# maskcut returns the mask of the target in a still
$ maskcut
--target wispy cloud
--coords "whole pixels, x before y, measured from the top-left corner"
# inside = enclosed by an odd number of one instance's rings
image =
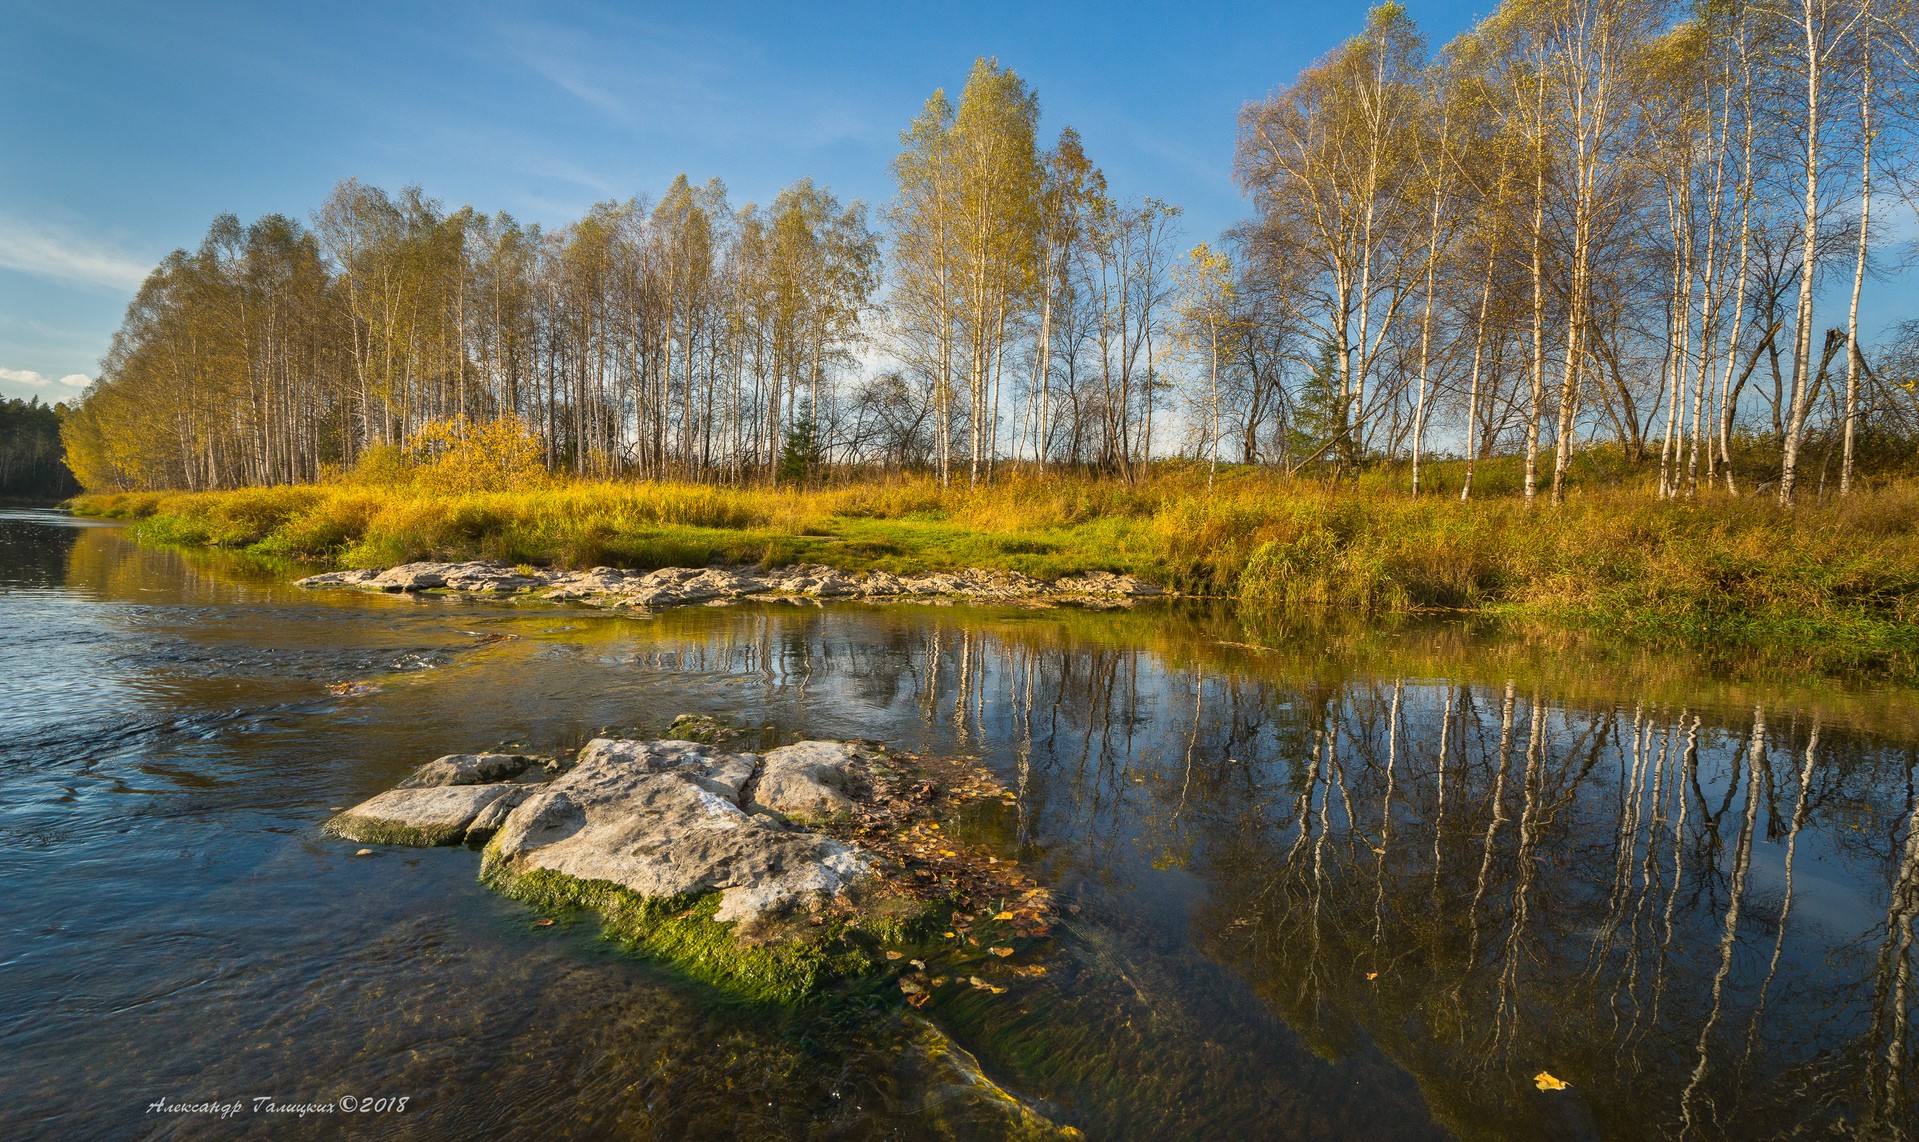
[[[0,380],[9,381],[37,388],[59,385],[74,388],[83,388],[91,383],[91,378],[82,374],[70,374],[56,378],[50,378],[36,371],[0,367]]]
[[[25,223],[18,219],[0,218],[0,268],[66,281],[113,288],[134,288],[143,281],[152,265],[109,246],[50,225]]]

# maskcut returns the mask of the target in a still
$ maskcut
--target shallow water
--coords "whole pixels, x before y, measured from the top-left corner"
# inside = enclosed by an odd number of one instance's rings
[[[138,547],[123,531],[50,513],[0,512],[0,922],[0,1137],[97,1138],[282,1133],[394,1137],[997,1137],[1047,1119],[1099,1138],[1782,1137],[1831,1129],[1874,1138],[1913,1133],[1914,920],[1919,910],[1913,692],[1872,684],[1718,678],[1675,656],[1490,636],[1453,625],[1264,636],[1219,613],[1166,607],[1121,614],[926,606],[692,608],[648,618],[577,608],[300,591],[242,560]],[[364,860],[317,825],[439,754],[505,745],[567,750],[608,726],[653,733],[687,710],[757,726],[761,738],[867,736],[907,750],[978,754],[1019,797],[971,837],[1023,858],[1072,907],[1044,976],[998,994],[948,989],[918,1016],[866,992],[787,1013],[734,1003],[601,939],[590,916],[537,928],[535,912],[480,888],[471,851],[391,849]],[[148,1112],[154,1102],[241,1104],[235,1117]],[[343,1114],[342,1098],[407,1097],[401,1113]],[[255,1109],[260,1098],[336,1107],[294,1120]],[[941,1047],[964,1047],[1020,1111]],[[336,697],[328,684],[358,680],[378,692]],[[1541,1071],[1572,1085],[1541,1092]]]

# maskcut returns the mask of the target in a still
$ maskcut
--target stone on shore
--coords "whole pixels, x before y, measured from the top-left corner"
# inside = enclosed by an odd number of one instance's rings
[[[667,567],[644,573],[600,566],[576,573],[513,567],[499,561],[479,560],[453,563],[413,562],[387,569],[328,572],[299,579],[297,585],[310,588],[357,587],[393,592],[444,590],[470,594],[529,596],[556,601],[578,601],[606,607],[653,611],[698,604],[721,604],[761,596],[796,600],[871,599],[954,599],[993,603],[1078,603],[1082,605],[1121,604],[1166,593],[1160,588],[1135,576],[1098,571],[1069,576],[1051,582],[1011,570],[975,569],[904,576],[884,571],[849,573],[823,565],[802,564],[765,571],[718,567]]]

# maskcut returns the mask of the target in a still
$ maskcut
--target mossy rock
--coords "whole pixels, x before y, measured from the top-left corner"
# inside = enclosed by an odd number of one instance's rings
[[[583,880],[542,868],[518,873],[488,853],[480,877],[489,887],[545,911],[588,910],[600,915],[606,934],[647,955],[673,965],[692,977],[742,999],[787,1004],[807,998],[830,984],[873,974],[880,964],[870,950],[896,918],[886,918],[868,931],[856,917],[823,917],[817,925],[804,918],[747,939],[731,924],[713,919],[722,895],[717,891],[667,898],[646,898],[610,881]]]

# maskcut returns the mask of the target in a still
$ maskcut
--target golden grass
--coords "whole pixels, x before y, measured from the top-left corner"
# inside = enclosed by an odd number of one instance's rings
[[[1173,588],[1277,610],[1329,609],[1368,614],[1442,608],[1564,618],[1705,637],[1739,635],[1810,639],[1861,638],[1886,646],[1909,647],[1919,615],[1919,481],[1894,482],[1847,497],[1785,510],[1766,498],[1710,495],[1664,503],[1639,490],[1586,490],[1557,506],[1505,497],[1473,500],[1290,479],[1260,469],[1225,471],[1209,491],[1202,470],[1170,467],[1136,484],[1073,475],[1015,474],[979,488],[943,487],[924,477],[893,476],[810,490],[651,482],[558,481],[534,490],[446,494],[405,487],[346,483],[195,493],[129,493],[81,496],[76,511],[141,520],[148,538],[354,566],[472,557],[568,567],[821,562],[852,570],[926,571],[970,566],[1008,568],[1046,577],[1093,569],[1136,573]]]

